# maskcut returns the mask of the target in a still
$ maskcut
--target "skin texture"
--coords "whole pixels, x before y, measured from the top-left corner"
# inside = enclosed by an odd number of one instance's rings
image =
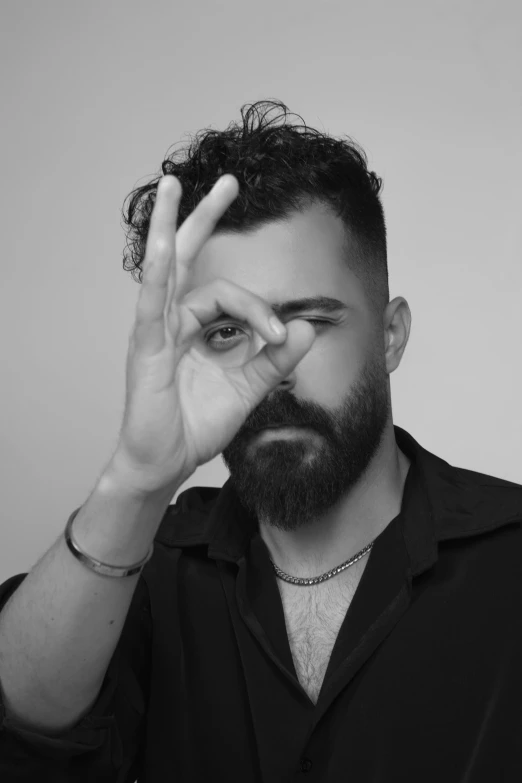
[[[361,284],[343,260],[344,227],[340,219],[322,205],[315,204],[287,221],[271,224],[247,235],[215,234],[206,243],[191,269],[191,289],[224,277],[264,298],[271,305],[295,298],[323,295],[341,300],[349,309],[334,314],[311,309],[286,318],[320,319],[312,347],[290,375],[281,382],[250,415],[222,454],[242,504],[257,520],[262,538],[274,562],[290,575],[308,577],[323,573],[352,556],[376,537],[399,512],[409,461],[396,445],[393,429],[389,375],[398,367],[409,338],[411,315],[407,301],[401,296],[390,301],[379,320],[372,315]],[[200,335],[200,349],[222,366],[237,366],[258,352],[266,343],[248,324],[227,317],[205,326]],[[285,429],[255,431],[271,422],[292,425]]]

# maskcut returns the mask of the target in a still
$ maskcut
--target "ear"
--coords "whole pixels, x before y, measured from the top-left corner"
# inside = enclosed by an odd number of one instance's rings
[[[383,316],[384,341],[385,359],[387,372],[390,374],[399,366],[409,338],[411,323],[411,314],[409,306],[404,297],[396,297],[388,303]]]

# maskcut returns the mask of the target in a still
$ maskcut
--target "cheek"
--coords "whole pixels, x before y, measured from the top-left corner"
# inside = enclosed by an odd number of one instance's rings
[[[299,365],[301,369],[298,380],[304,396],[308,396],[316,400],[319,404],[329,407],[336,407],[346,396],[352,386],[360,376],[364,362],[364,355],[358,347],[344,337],[344,339],[319,339]]]

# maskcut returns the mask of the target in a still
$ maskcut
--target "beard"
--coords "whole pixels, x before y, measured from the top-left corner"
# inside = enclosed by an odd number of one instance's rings
[[[314,403],[296,399],[290,392],[279,391],[267,396],[255,410],[222,453],[223,460],[230,473],[230,480],[242,506],[260,523],[288,532],[297,531],[325,516],[363,477],[378,450],[391,413],[388,378],[382,357],[377,353],[370,356],[362,372],[339,408],[332,412]],[[280,432],[276,430],[255,432],[270,423],[275,423],[293,428]]]

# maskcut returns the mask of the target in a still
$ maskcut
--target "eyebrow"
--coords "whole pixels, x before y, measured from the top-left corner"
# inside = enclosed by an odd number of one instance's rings
[[[279,302],[268,302],[268,303],[278,318],[282,318],[307,310],[312,310],[330,314],[349,310],[348,306],[338,299],[326,296],[313,296]],[[217,321],[223,319],[234,319],[234,317],[225,312],[221,312],[213,321]],[[236,318],[234,320],[242,320]]]

